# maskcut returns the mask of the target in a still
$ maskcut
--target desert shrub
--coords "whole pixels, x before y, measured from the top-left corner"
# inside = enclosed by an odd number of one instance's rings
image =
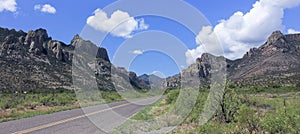
[[[7,99],[2,98],[0,99],[4,99],[3,104],[2,108],[3,107],[5,109],[17,108],[17,106],[24,103],[24,97],[18,94],[12,93],[14,94],[6,94],[5,97]]]
[[[246,105],[242,105],[238,111],[237,118],[241,131],[245,132],[246,133],[252,133],[254,131],[259,131],[259,119],[254,110],[250,107]]]
[[[236,126],[238,124],[234,123],[223,124],[216,122],[212,121],[208,123],[198,127],[197,129],[198,133],[205,134],[215,134],[232,133],[238,133],[236,134],[240,133],[240,132]]]
[[[193,108],[193,109],[189,116],[187,117],[186,122],[197,122],[199,118],[201,113],[203,112],[203,108],[207,98],[208,94],[209,93],[202,93],[204,92],[201,93],[198,95],[197,100],[194,107]]]
[[[294,124],[294,121],[288,116],[283,113],[273,113],[268,115],[265,120],[263,120],[261,124],[262,124],[263,129],[271,133],[289,133],[292,127],[294,126],[290,126]]]
[[[236,115],[238,110],[239,110],[241,104],[241,100],[238,95],[233,88],[230,88],[230,86],[226,86],[225,90],[223,94],[222,100],[220,100],[219,105],[220,105],[217,111],[217,114],[216,114],[219,121],[225,123],[229,123],[235,121],[235,115]]]
[[[281,84],[279,83],[273,83],[269,86],[276,89],[281,87]]]
[[[300,83],[299,81],[296,85],[297,88],[300,88]]]
[[[168,105],[169,104],[174,103],[177,99],[180,92],[180,90],[176,89],[178,90],[170,90],[166,97],[166,101]]]
[[[101,92],[101,94],[98,94],[98,99],[100,95],[100,98],[104,99],[106,103],[115,102],[113,101],[118,101],[122,100],[122,97],[117,93],[119,92],[113,91],[105,91]]]
[[[29,109],[35,109],[38,105],[39,107],[39,103],[37,102],[27,102],[24,104],[24,108],[25,107]]]
[[[170,95],[171,100],[168,101],[175,105],[174,106],[173,109],[174,114],[179,115],[182,117],[187,117],[188,115],[195,106],[196,101],[198,96],[197,97],[197,93],[200,92],[196,89],[187,88],[185,89],[181,89],[179,95],[177,95],[178,93],[176,91]]]

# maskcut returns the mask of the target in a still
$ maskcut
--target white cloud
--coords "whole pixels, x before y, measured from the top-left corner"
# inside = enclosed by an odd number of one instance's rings
[[[288,29],[288,34],[293,34],[300,33],[300,31],[292,29]]]
[[[97,30],[104,32],[109,32],[113,35],[118,37],[131,38],[132,36],[132,32],[136,31],[137,30],[144,30],[148,29],[149,26],[144,23],[144,19],[134,19],[136,18],[130,16],[127,12],[125,12],[118,10],[112,13],[112,14],[109,18],[105,12],[99,9],[96,9],[93,16],[88,17],[87,22],[87,24]]]
[[[140,19],[138,20],[139,24],[139,30],[147,30],[149,27],[149,25],[145,24],[144,19]]]
[[[142,50],[135,50],[131,52],[133,53],[131,54],[140,55],[144,53],[144,51]]]
[[[42,5],[38,4],[34,6],[34,10],[38,10],[45,13],[55,14],[56,12],[55,6],[54,8],[53,6],[49,4],[46,4]]]
[[[41,5],[39,4],[35,5],[34,6],[34,10],[40,10],[41,9]]]
[[[228,58],[233,59],[241,58],[250,48],[257,47],[262,44],[273,31],[278,30],[283,30],[284,26],[282,23],[282,19],[284,16],[284,9],[293,7],[297,6],[300,2],[300,0],[259,0],[254,4],[252,9],[245,14],[239,11],[234,13],[229,19],[225,20],[221,20],[214,28],[207,26],[203,27],[196,38],[196,42],[199,46],[195,49],[189,50],[186,53],[187,63],[190,64],[194,62],[196,58],[201,56],[202,53],[206,52],[211,53],[217,55],[223,55]],[[215,49],[220,48],[220,44],[225,52],[222,53],[221,49]],[[217,42],[219,38],[220,43]]]
[[[5,10],[12,12],[16,12],[17,8],[17,6],[16,8],[17,4],[15,0],[0,0],[0,4],[1,2],[0,7],[0,12],[4,11]]]
[[[161,78],[166,78],[166,76],[160,71],[155,70],[151,73],[149,74],[157,76]],[[151,76],[150,79],[151,81]]]

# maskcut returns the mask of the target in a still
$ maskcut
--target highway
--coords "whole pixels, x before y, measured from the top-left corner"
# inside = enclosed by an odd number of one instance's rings
[[[154,102],[161,97],[154,97],[152,98],[136,99],[128,101],[124,101],[87,107],[86,108],[64,111],[46,115],[42,115],[34,117],[0,123],[0,134],[23,134],[27,133],[32,134],[69,134],[95,134],[112,132],[115,128],[119,126],[127,120],[132,116],[144,108],[148,105]]]

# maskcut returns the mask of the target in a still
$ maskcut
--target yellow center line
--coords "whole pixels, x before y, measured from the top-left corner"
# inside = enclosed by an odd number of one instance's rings
[[[14,134],[23,134],[28,133],[39,130],[47,128],[61,124],[72,121],[78,119],[93,115],[107,111],[122,107],[132,104],[133,103],[128,103],[120,105],[105,109],[98,111],[97,111],[87,114],[79,116],[73,117],[66,119],[55,122],[54,122],[47,124],[31,128],[24,130],[19,131],[17,132],[12,133]],[[139,102],[144,100],[139,100],[141,101],[136,101]]]

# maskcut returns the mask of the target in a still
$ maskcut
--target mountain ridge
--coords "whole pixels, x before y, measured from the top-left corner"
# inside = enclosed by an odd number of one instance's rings
[[[87,53],[91,52],[94,57],[90,57],[94,61],[87,61],[84,66],[93,73],[91,78],[95,76],[99,90],[126,90],[127,88],[142,89],[147,89],[178,88],[182,86],[198,87],[211,83],[210,79],[217,66],[222,66],[226,65],[226,78],[240,85],[267,85],[271,83],[292,84],[299,82],[300,74],[300,63],[298,59],[300,59],[300,34],[289,34],[285,35],[278,31],[273,32],[265,43],[259,47],[250,49],[242,58],[235,60],[229,60],[222,56],[217,56],[207,53],[202,54],[202,56],[196,59],[196,62],[185,69],[180,74],[163,79],[146,74],[138,76],[133,72],[128,71],[121,67],[116,67],[111,63],[105,48],[98,47],[90,41],[82,39],[79,35],[75,35],[69,44],[55,40],[48,36],[46,29],[31,30],[27,33],[21,30],[17,31],[13,29],[0,28],[0,61],[1,65],[0,70],[0,91],[7,90],[49,89],[56,89],[61,88],[70,89],[74,89],[72,78],[72,58],[74,58],[75,47],[84,50],[83,52]],[[185,84],[182,85],[182,79]]]
[[[234,82],[239,85],[244,86],[262,85],[263,86],[271,85],[276,83],[281,84],[294,84],[300,81],[300,60],[300,34],[289,34],[285,35],[278,31],[274,31],[269,37],[267,41],[261,46],[257,48],[253,48],[248,51],[242,58],[234,60],[227,59],[221,55],[219,58],[224,58],[224,61],[226,61],[226,65],[227,79]],[[187,73],[196,74],[199,76],[194,80],[197,84],[199,79],[203,81],[210,79],[211,68],[208,67],[213,64],[207,64],[208,62],[203,58],[216,58],[218,57],[210,54],[204,53],[201,57],[196,59],[196,62],[192,64],[186,69],[178,76],[169,77],[164,85],[165,87],[170,88],[177,88],[181,86],[181,75],[187,78],[189,77],[193,77],[193,75],[186,75]],[[204,85],[210,84],[209,82],[199,82]],[[193,87],[198,85],[192,85]]]
[[[84,61],[83,64],[85,64],[83,69],[87,69],[87,72],[95,73],[86,75],[91,78],[96,78],[97,83],[99,90],[115,90],[114,84],[117,85],[120,83],[113,83],[112,78],[113,77],[119,81],[116,82],[125,83],[134,83],[132,80],[138,79],[135,73],[126,71],[112,65],[108,56],[106,49],[101,47],[98,47],[90,41],[85,40],[76,34],[68,45],[60,41],[54,40],[50,37],[48,35],[46,30],[41,28],[36,30],[31,30],[27,33],[21,31],[17,31],[13,29],[0,28],[0,64],[1,62],[0,71],[1,74],[0,79],[0,91],[21,90],[52,89],[57,89],[61,88],[68,89],[75,89],[72,78],[78,78],[76,73],[72,75],[72,59],[74,56],[75,47],[83,52],[76,55],[76,62]],[[141,83],[135,81],[135,84],[130,86],[136,89],[148,88]],[[88,57],[84,58],[84,56],[90,56],[93,55],[96,57]],[[111,70],[115,70],[113,75]],[[86,60],[88,59],[94,59],[92,60]],[[81,66],[75,66],[76,68]]]

